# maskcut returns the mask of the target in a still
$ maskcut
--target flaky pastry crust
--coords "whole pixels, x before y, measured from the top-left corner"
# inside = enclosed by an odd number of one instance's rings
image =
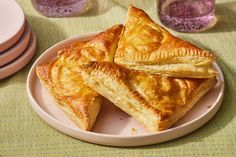
[[[132,116],[138,121],[142,123],[145,127],[151,131],[158,131],[167,129],[189,111],[200,98],[214,86],[216,82],[216,78],[202,79],[172,78],[153,75],[134,70],[130,70],[111,62],[89,62],[89,63],[81,67],[80,68],[81,75],[86,84],[99,93],[108,99],[121,109]]]
[[[188,42],[174,36],[162,27],[155,23],[143,10],[130,6],[128,10],[128,18],[123,32],[120,40],[118,44],[118,48],[114,58],[115,63],[119,64],[131,69],[141,70],[147,72],[169,76],[177,77],[208,78],[213,77],[217,74],[216,70],[212,68],[212,64],[215,60],[215,56],[211,53],[196,46]]]
[[[123,28],[123,25],[116,25],[111,28],[105,31],[100,33],[94,37],[89,41],[85,42],[81,42],[75,43],[69,47],[59,51],[56,59],[46,64],[41,65],[36,68],[36,72],[40,80],[45,87],[49,90],[51,94],[58,103],[57,104],[81,129],[86,130],[90,130],[93,126],[100,109],[101,103],[101,96],[86,85],[83,81],[79,73],[75,71],[79,65],[86,63],[89,61],[113,61],[113,57],[116,49],[120,34]]]

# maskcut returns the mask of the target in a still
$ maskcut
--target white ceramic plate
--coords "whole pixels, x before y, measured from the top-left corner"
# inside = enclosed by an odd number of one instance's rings
[[[25,29],[23,34],[19,40],[15,43],[16,44],[4,51],[5,52],[0,53],[0,67],[10,62],[16,58],[23,53],[27,46],[28,46],[30,38],[31,31],[29,25],[26,23]]]
[[[41,84],[35,73],[36,66],[46,63],[57,55],[57,51],[69,45],[75,41],[86,40],[93,34],[88,34],[69,39],[61,42],[50,48],[37,59],[30,71],[27,80],[27,93],[32,106],[38,115],[48,124],[59,131],[76,138],[85,141],[98,144],[114,146],[135,146],[159,143],[177,138],[187,134],[197,129],[211,119],[219,108],[222,102],[224,91],[224,79],[221,71],[219,67],[216,63],[214,64],[219,73],[218,82],[216,86],[198,102],[195,107],[173,126],[167,130],[155,133],[151,133],[144,128],[144,127],[131,117],[113,105],[107,100],[103,103],[95,125],[92,131],[84,131],[76,127],[74,123],[70,121],[66,115],[58,108],[50,95]]]
[[[16,43],[23,33],[24,32],[25,18],[23,11],[19,5],[15,0],[0,0],[0,43],[0,53],[7,49]]]
[[[23,54],[22,54],[17,58],[11,62],[1,67],[0,68],[0,79],[6,78],[7,77],[13,74],[21,69],[31,60],[34,55],[36,46],[36,37],[34,33],[32,32],[31,34],[30,41],[28,45]]]

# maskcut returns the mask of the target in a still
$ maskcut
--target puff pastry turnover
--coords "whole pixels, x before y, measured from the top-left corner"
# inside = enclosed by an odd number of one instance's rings
[[[87,42],[82,42],[76,43],[69,47],[59,51],[58,55],[56,59],[46,64],[41,65],[36,68],[36,72],[41,82],[50,92],[57,102],[58,106],[83,130],[90,130],[94,123],[99,112],[100,107],[101,103],[101,96],[85,84],[84,83],[79,73],[74,72],[78,66],[89,61],[113,61],[113,56],[115,52],[119,38],[121,32],[123,27],[122,25],[116,25],[109,29],[96,35],[94,38]]]
[[[128,10],[128,18],[123,32],[120,40],[118,44],[118,48],[114,58],[115,63],[119,64],[132,69],[140,70],[156,74],[160,74],[168,76],[180,77],[201,78],[209,78],[213,77],[217,74],[216,70],[212,66],[212,64],[215,60],[215,56],[211,53],[209,51],[203,50],[192,44],[176,37],[150,19],[150,17],[142,10],[136,8],[131,5]]]
[[[142,123],[145,127],[151,131],[160,131],[168,128],[183,116],[187,112],[191,109],[198,100],[216,84],[216,77],[204,79],[170,78],[153,75],[133,70],[129,70],[114,63],[108,62],[91,62],[81,67],[81,75],[85,82],[93,89],[108,99],[121,109],[132,116],[138,121]]]

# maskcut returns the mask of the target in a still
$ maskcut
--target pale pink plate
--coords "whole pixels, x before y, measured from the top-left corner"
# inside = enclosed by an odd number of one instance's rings
[[[35,73],[36,66],[46,63],[57,56],[57,51],[67,46],[76,41],[84,41],[95,34],[87,34],[85,35],[81,35],[61,42],[50,48],[37,59],[30,71],[27,80],[27,93],[32,106],[38,115],[48,124],[59,131],[76,138],[85,141],[98,144],[114,146],[136,146],[152,144],[172,140],[187,134],[199,128],[200,127],[212,118],[219,108],[222,102],[224,91],[224,79],[221,71],[219,67],[215,62],[214,66],[219,71],[218,82],[212,90],[201,99],[195,107],[173,126],[167,130],[155,133],[152,133],[147,130],[132,117],[122,111],[106,100],[103,103],[95,125],[92,131],[84,131],[80,129],[72,122],[68,118],[57,106],[50,95],[41,84]]]
[[[31,60],[34,55],[36,46],[36,37],[34,33],[32,32],[31,34],[30,41],[26,49],[25,50],[21,55],[11,62],[1,67],[0,68],[0,79],[6,78],[7,77],[15,73],[21,69]]]
[[[0,53],[9,48],[16,43],[23,33],[24,32],[25,18],[23,11],[19,5],[15,0],[0,0]]]
[[[19,40],[11,47],[4,51],[5,52],[0,53],[0,67],[10,62],[16,58],[23,53],[27,46],[28,46],[30,38],[31,31],[29,25],[26,23],[25,29],[23,34]]]

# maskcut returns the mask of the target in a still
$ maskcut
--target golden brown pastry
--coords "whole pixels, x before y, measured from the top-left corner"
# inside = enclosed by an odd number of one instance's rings
[[[211,53],[205,50],[199,48],[188,42],[178,38],[169,33],[168,31],[161,27],[153,21],[150,18],[144,11],[136,8],[131,5],[128,10],[128,18],[125,27],[120,40],[118,44],[118,48],[114,58],[115,63],[119,64],[131,69],[141,70],[147,72],[169,76],[179,77],[202,78],[209,78],[213,77],[217,74],[216,70],[212,66],[212,64],[215,60],[215,56]]]
[[[108,99],[121,109],[132,116],[138,121],[142,123],[145,127],[151,131],[160,131],[168,128],[189,111],[200,98],[214,86],[216,82],[216,78],[203,79],[171,78],[158,76],[124,68],[114,63],[108,62],[90,62],[80,68],[81,75],[84,81],[93,89]]]
[[[87,62],[92,60],[96,61],[113,61],[113,56],[115,52],[119,38],[121,32],[123,27],[122,25],[116,25],[109,29],[96,35],[94,38],[87,42],[82,42],[76,43],[69,47],[59,51],[57,58],[47,64],[44,64],[37,67],[36,72],[39,78],[43,85],[47,88],[58,103],[58,105],[79,127],[84,130],[89,130],[92,128],[100,109],[101,101],[101,96],[97,93],[91,89],[83,82],[81,77],[79,73],[73,71],[80,65]]]

